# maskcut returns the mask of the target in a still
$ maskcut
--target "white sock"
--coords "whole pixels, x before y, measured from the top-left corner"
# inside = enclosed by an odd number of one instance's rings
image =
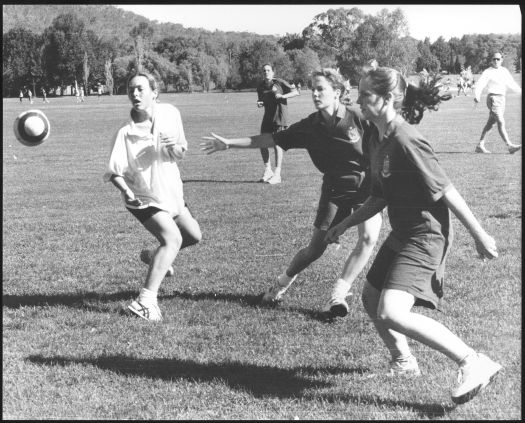
[[[280,167],[276,167],[274,170],[274,175],[276,175],[280,176],[281,170],[281,168]]]
[[[332,290],[331,298],[345,298],[348,294],[351,288],[352,284],[341,278],[339,278],[335,283]]]
[[[139,302],[145,305],[149,304],[156,305],[157,303],[157,292],[152,291],[146,288],[142,288],[139,294],[138,301]]]
[[[283,274],[279,275],[278,278],[278,282],[281,287],[287,287],[291,285],[295,279],[296,279],[297,275],[295,275],[292,277],[288,276],[284,271]]]

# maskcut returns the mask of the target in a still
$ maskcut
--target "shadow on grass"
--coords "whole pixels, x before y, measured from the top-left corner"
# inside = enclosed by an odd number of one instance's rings
[[[418,413],[420,417],[433,419],[431,418],[443,417],[456,408],[456,405],[445,405],[437,403],[429,404],[412,402],[403,400],[384,399],[374,395],[366,395],[333,394],[329,395],[323,395],[322,399],[328,403],[337,402],[351,402],[360,405],[369,405],[374,406],[380,409],[390,408],[398,410],[401,408]],[[386,410],[384,414],[389,413]]]
[[[330,386],[328,382],[316,380],[308,375],[321,373],[323,370],[299,368],[293,369],[284,369],[268,366],[261,366],[233,361],[218,363],[201,363],[190,360],[170,359],[138,359],[125,356],[103,356],[93,359],[87,359],[60,357],[44,357],[40,355],[33,355],[25,359],[33,363],[48,366],[90,365],[127,376],[145,377],[170,381],[176,381],[182,378],[192,382],[208,383],[220,381],[233,389],[250,392],[256,398],[269,397],[287,398],[301,396],[305,390],[322,388]],[[341,368],[340,372],[352,372]],[[327,369],[333,372],[337,369]],[[300,375],[305,372],[308,376]]]
[[[263,366],[235,361],[227,361],[220,363],[202,363],[190,360],[172,359],[138,359],[122,355],[102,356],[92,359],[85,359],[65,357],[45,357],[41,355],[32,355],[25,359],[34,364],[45,366],[89,365],[126,376],[144,377],[175,382],[182,379],[200,383],[221,382],[233,389],[249,393],[256,398],[276,397],[281,399],[301,397],[313,401],[320,400],[328,402],[350,402],[355,404],[375,406],[381,409],[388,408],[399,410],[400,407],[419,413],[423,417],[441,417],[456,407],[437,404],[424,404],[401,400],[383,399],[374,395],[320,394],[308,394],[308,390],[330,388],[333,384],[317,379],[329,374],[363,374],[370,369],[360,368],[326,367],[327,368],[302,367],[283,369],[270,366]]]
[[[310,319],[319,321],[325,323],[332,323],[336,320],[330,319],[323,311],[302,308],[298,307],[289,307],[278,304],[273,305],[261,303],[263,293],[257,295],[251,294],[218,293],[214,292],[206,292],[192,293],[175,291],[172,295],[162,296],[162,298],[176,297],[194,301],[209,300],[216,300],[237,303],[244,306],[254,307],[277,310],[288,312],[296,312],[304,315]]]
[[[92,292],[69,294],[45,295],[4,295],[2,299],[2,306],[10,308],[18,308],[28,306],[54,306],[61,305],[76,308],[95,308],[92,303],[108,303],[125,300],[129,300],[137,296],[137,291],[124,291],[110,294]]]
[[[137,296],[138,291],[123,291],[109,294],[92,292],[68,294],[46,295],[3,295],[2,302],[3,307],[15,309],[30,306],[50,307],[58,305],[99,312],[115,312],[113,303],[123,301],[129,301],[133,299]],[[210,300],[221,301],[240,304],[241,306],[265,308],[279,310],[286,312],[294,312],[302,314],[310,319],[319,321],[325,323],[333,323],[333,320],[327,318],[326,314],[320,311],[296,307],[287,307],[280,305],[265,305],[261,303],[262,295],[213,292],[200,292],[196,293],[175,291],[169,294],[159,294],[159,301],[176,298],[184,299],[194,301],[206,301]],[[118,310],[122,314],[127,314],[126,310]]]

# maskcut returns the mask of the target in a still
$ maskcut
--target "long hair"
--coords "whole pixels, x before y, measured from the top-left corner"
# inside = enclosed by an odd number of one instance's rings
[[[432,110],[437,111],[439,104],[452,98],[450,94],[439,95],[441,85],[440,81],[441,75],[430,75],[425,78],[420,78],[418,85],[408,83],[402,75],[397,71],[391,68],[383,67],[378,68],[369,70],[364,77],[369,79],[373,91],[379,95],[386,96],[390,91],[394,96],[394,109],[400,113],[406,121],[412,124],[417,124],[421,121],[425,110]]]

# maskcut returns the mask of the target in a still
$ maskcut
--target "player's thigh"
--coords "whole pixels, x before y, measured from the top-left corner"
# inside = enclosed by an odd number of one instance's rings
[[[184,238],[188,236],[199,242],[202,237],[201,229],[198,222],[192,215],[188,207],[184,207],[182,211],[178,216],[174,218],[175,223],[179,228]]]

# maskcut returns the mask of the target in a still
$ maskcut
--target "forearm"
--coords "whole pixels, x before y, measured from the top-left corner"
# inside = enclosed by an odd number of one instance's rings
[[[470,233],[474,239],[479,239],[485,232],[481,225],[473,214],[463,198],[456,189],[453,187],[443,195],[444,202]]]
[[[288,93],[286,94],[281,97],[283,99],[289,99],[300,95],[300,93],[295,89]]]
[[[272,134],[268,133],[258,135],[249,137],[231,139],[227,139],[226,145],[230,148],[270,148],[275,146],[275,143]]]
[[[357,225],[369,219],[374,216],[386,207],[387,203],[383,198],[371,196],[367,198],[367,199],[361,207],[360,207],[348,217],[344,219],[341,223],[345,228],[349,228]]]
[[[122,176],[116,175],[112,175],[110,179],[112,183],[117,189],[123,193],[126,193],[127,191],[131,191],[127,184]]]

